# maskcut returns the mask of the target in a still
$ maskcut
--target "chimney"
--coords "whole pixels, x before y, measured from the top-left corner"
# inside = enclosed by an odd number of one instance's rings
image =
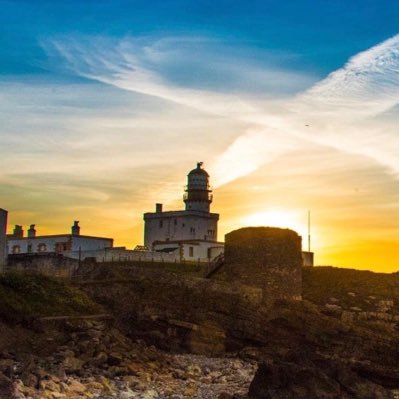
[[[74,224],[71,229],[72,233],[72,235],[80,235],[80,230],[79,221],[74,221]]]
[[[31,224],[29,229],[28,232],[28,238],[32,238],[36,237],[36,235],[35,224]]]
[[[156,203],[156,213],[162,213],[162,211],[163,205],[160,203]]]
[[[15,227],[13,233],[14,237],[17,238],[23,238],[24,235],[23,226],[19,225],[15,225]]]

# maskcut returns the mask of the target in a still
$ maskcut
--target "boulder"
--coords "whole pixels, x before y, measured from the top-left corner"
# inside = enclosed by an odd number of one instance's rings
[[[300,363],[293,363],[284,361],[276,362],[261,362],[249,389],[249,397],[256,399],[284,399],[288,398],[303,399],[392,399],[392,391],[363,378],[344,365],[326,361],[321,364],[312,364],[312,362]]]

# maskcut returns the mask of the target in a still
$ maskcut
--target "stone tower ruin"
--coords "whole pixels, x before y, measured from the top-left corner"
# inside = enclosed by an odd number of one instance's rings
[[[225,263],[224,270],[225,278],[230,281],[236,281],[246,285],[262,288],[264,301],[273,301],[277,299],[287,299],[300,300],[302,292],[302,268],[301,237],[294,231],[287,229],[264,227],[247,227],[230,232],[225,237]]]

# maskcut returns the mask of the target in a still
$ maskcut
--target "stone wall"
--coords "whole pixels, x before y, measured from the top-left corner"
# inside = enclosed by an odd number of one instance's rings
[[[53,277],[70,278],[78,268],[79,262],[76,260],[63,257],[62,255],[52,254],[41,255],[37,254],[21,254],[19,255],[10,255],[8,258],[8,263],[7,270],[12,271],[38,273]]]
[[[123,247],[121,248],[115,247],[117,248],[106,248],[99,250],[77,251],[63,251],[63,256],[74,259],[79,259],[83,260],[87,258],[95,258],[97,263],[108,262],[136,262],[134,261],[143,262],[169,262],[173,263],[179,261],[179,255],[172,253],[173,254],[159,252],[147,251],[142,251],[128,250]]]
[[[249,227],[233,231],[225,236],[225,264],[223,272],[224,278],[229,281],[238,281],[247,285],[262,288],[265,300],[273,301],[277,299],[301,299],[302,291],[302,265],[301,238],[294,230],[264,227]]]

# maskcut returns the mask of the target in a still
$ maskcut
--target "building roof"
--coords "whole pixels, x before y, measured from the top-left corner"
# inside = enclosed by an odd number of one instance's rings
[[[219,219],[219,214],[202,211],[194,210],[180,210],[176,211],[154,212],[150,212],[144,213],[144,219],[151,218],[175,218],[189,216],[194,216],[211,219]]]
[[[100,237],[83,235],[62,234],[54,235],[44,235],[32,237],[26,237],[28,236],[22,237],[16,237],[12,234],[8,234],[7,237],[10,240],[31,240],[38,239],[59,238],[87,238],[97,240],[104,240],[113,241],[113,238]]]
[[[188,176],[195,175],[193,174],[206,175],[204,176],[209,177],[209,174],[203,169],[202,168],[203,162],[198,162],[197,165],[197,167],[189,172]]]

